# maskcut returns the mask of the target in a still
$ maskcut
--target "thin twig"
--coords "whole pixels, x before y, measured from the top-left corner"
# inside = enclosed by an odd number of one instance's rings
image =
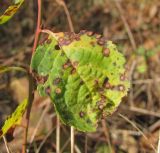
[[[4,135],[3,138],[5,145],[7,153],[11,153],[11,151],[10,150],[6,139]]]
[[[158,144],[157,153],[160,153],[160,130],[159,132],[159,137]]]
[[[37,17],[38,15],[37,20],[37,26],[35,35],[34,44],[32,50],[32,55],[36,49],[39,37],[39,34],[41,29],[40,25],[41,27],[41,0],[37,0],[38,4],[38,12]]]
[[[60,151],[60,153],[63,153],[65,148],[66,148],[70,141],[70,136],[63,146]]]
[[[53,132],[56,128],[51,129],[50,131],[43,140],[40,144],[37,150],[36,149],[36,153],[39,153],[42,147],[48,138]]]
[[[45,115],[49,109],[50,107],[50,105],[48,104],[43,111],[41,116],[40,117],[38,122],[34,130],[31,138],[29,143],[32,144],[33,141],[38,130]]]
[[[28,105],[26,115],[26,127],[24,135],[24,141],[22,151],[22,153],[26,153],[27,138],[28,132],[29,122],[31,109],[34,98],[34,80],[32,76],[32,71],[30,67],[29,76],[29,90]],[[38,41],[41,28],[40,29],[41,19],[41,0],[37,0],[38,6],[38,10],[37,25],[36,32],[35,36],[34,43],[32,50],[32,56],[37,46]]]
[[[160,118],[160,113],[152,111],[147,110],[145,109],[139,108],[132,106],[134,107],[130,107],[129,110],[140,113],[153,116]]]
[[[160,82],[160,78],[154,78],[156,79],[151,79],[139,80],[135,80],[131,82],[134,84],[145,84],[158,83]]]
[[[71,153],[74,153],[74,128],[75,127],[71,126]]]
[[[136,44],[132,33],[128,23],[127,22],[123,14],[123,12],[122,8],[120,4],[117,0],[114,0],[116,6],[119,12],[124,25],[128,34],[128,36],[129,38],[133,49],[136,50],[137,46],[136,48]]]
[[[134,106],[133,99],[133,91],[132,78],[136,65],[137,64],[136,61],[133,61],[133,62],[130,69],[129,75],[129,79],[131,83],[130,87],[129,98],[129,102],[131,106]]]
[[[24,140],[23,144],[22,153],[26,153],[27,138],[29,125],[30,114],[32,105],[34,98],[34,80],[31,74],[29,72],[28,78],[29,76],[29,92],[28,103],[26,115],[26,126],[24,136]]]
[[[75,143],[74,148],[76,152],[77,153],[81,153],[81,152],[77,145]]]
[[[127,133],[128,135],[137,136],[141,136],[142,134],[138,131],[129,130],[123,129],[114,129],[116,130],[112,130],[110,131],[116,134],[116,135],[124,133]]]
[[[149,127],[149,130],[152,134],[156,129],[160,129],[160,120],[159,120],[155,122]]]
[[[69,26],[71,32],[74,32],[73,22],[72,22],[70,14],[68,9],[64,1],[62,0],[56,0],[56,2],[64,8],[65,14],[66,14]]]
[[[25,72],[27,72],[25,68],[16,66],[0,66],[0,74],[3,73],[10,71],[19,71],[27,73]]]
[[[56,153],[60,153],[60,121],[58,116],[57,117],[56,131]]]
[[[85,136],[85,153],[87,153],[88,149],[87,151],[88,138],[86,133]]]
[[[131,121],[125,116],[119,113],[119,116],[124,119],[129,123],[138,131],[139,131],[146,141],[147,143],[148,141],[148,145],[150,145],[154,151],[156,153],[156,149],[155,148],[151,142],[146,136],[143,132],[143,131],[140,130],[136,125],[136,124]]]
[[[110,138],[108,130],[106,126],[106,121],[104,120],[102,120],[102,126],[104,134],[106,139],[106,143],[108,144],[109,148],[110,152],[109,150],[110,153],[114,153],[114,150],[113,150]]]

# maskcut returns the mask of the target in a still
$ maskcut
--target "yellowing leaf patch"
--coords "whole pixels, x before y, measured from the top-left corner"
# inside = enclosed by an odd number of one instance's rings
[[[16,125],[19,125],[23,116],[24,113],[27,107],[28,100],[26,99],[24,99],[24,100],[16,109],[11,115],[11,116],[8,117],[5,122],[0,131],[0,138],[6,134],[14,129]]]
[[[10,5],[0,17],[0,24],[3,24],[12,18],[12,17],[17,11],[24,1],[25,0],[18,0],[12,5]]]

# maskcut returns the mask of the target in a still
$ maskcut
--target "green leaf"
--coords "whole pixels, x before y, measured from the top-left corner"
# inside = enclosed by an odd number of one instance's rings
[[[124,67],[125,63],[125,59],[123,55],[117,50],[116,46],[111,41],[107,41],[98,34],[93,34],[90,32],[81,31],[79,34],[69,33],[51,33],[47,41],[37,47],[36,51],[32,59],[31,66],[38,84],[37,88],[41,96],[49,95],[53,102],[56,110],[59,115],[62,122],[68,125],[73,126],[77,129],[81,131],[95,131],[97,126],[98,121],[105,116],[109,115],[114,112],[120,103],[122,98],[126,95],[129,87],[129,83],[126,76],[127,72]]]
[[[17,11],[24,1],[25,0],[15,0],[14,3],[15,4],[10,5],[0,17],[0,24],[3,24],[12,18],[12,17]]]
[[[24,99],[24,100],[16,109],[12,114],[11,116],[7,117],[6,121],[5,122],[0,131],[0,138],[6,134],[8,133],[6,132],[10,132],[10,130],[15,128],[15,126],[20,124],[22,118],[25,111],[27,107],[28,100],[26,99]]]

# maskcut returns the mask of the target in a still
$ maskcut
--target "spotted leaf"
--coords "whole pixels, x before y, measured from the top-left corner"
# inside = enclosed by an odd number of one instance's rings
[[[108,41],[97,34],[93,34],[92,32],[81,31],[79,34],[71,33],[51,33],[47,41],[37,47],[36,51],[32,59],[31,66],[38,84],[37,88],[41,96],[49,95],[52,100],[55,106],[55,108],[61,119],[63,123],[72,126],[81,131],[95,131],[97,126],[98,121],[102,118],[113,113],[121,101],[122,97],[126,95],[129,87],[129,83],[127,80],[127,72],[124,67],[125,63],[125,59],[123,55],[117,50],[116,46],[110,41]]]
[[[17,11],[24,1],[25,0],[18,0],[14,1],[14,4],[10,5],[0,17],[0,24],[3,24],[12,18],[12,17]]]

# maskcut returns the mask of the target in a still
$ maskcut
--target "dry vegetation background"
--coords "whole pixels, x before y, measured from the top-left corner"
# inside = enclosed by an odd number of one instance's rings
[[[110,153],[109,148],[112,148],[112,153],[155,153],[158,143],[158,138],[160,126],[160,38],[160,1],[158,0],[72,0],[65,0],[66,6],[68,7],[75,31],[78,32],[83,29],[90,30],[104,35],[109,40],[111,40],[117,44],[120,51],[123,52],[127,59],[130,77],[132,84],[129,94],[123,100],[120,106],[114,114],[104,120],[95,133],[84,133],[76,131],[75,136],[75,152],[80,153]],[[9,22],[4,25],[0,26],[0,65],[11,65],[28,67],[33,43],[36,24],[37,6],[36,1],[26,1],[22,8],[18,12]],[[28,145],[30,149],[29,153],[48,153],[55,152],[56,117],[53,106],[48,99],[39,97],[37,93],[32,109],[31,117],[28,140]],[[12,72],[0,76],[0,125],[5,119],[27,95],[28,91],[28,82],[26,76],[21,72]],[[43,0],[43,7],[42,26],[51,29],[55,32],[62,31],[69,31],[68,21],[63,7],[58,4],[55,0]],[[61,124],[61,153],[70,153],[70,128]],[[8,144],[13,153],[17,153],[21,150],[23,139],[23,132],[24,128],[19,126],[14,133],[15,139]],[[0,153],[6,153],[4,142],[1,139],[0,146]],[[7,7],[7,1],[2,0],[2,8],[0,12]],[[119,115],[120,113],[124,115]]]

